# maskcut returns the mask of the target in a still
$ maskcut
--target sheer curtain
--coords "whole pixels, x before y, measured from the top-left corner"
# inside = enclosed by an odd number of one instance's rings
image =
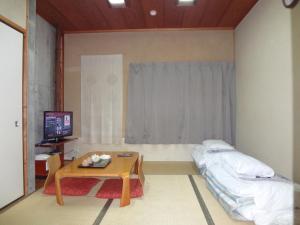
[[[126,135],[125,139],[126,143],[137,144],[200,144],[204,139],[219,138],[233,144],[235,140],[235,84],[234,67],[233,63],[219,62],[204,63],[200,62],[167,62],[160,63],[131,64],[130,68],[128,86],[128,107],[126,125]]]
[[[122,73],[122,55],[90,55],[90,56],[81,56],[81,135],[84,141],[90,143],[113,144],[121,143],[122,133],[122,92],[123,88]]]

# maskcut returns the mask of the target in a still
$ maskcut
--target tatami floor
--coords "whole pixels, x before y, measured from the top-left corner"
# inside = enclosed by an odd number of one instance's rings
[[[144,167],[144,171],[146,175],[146,181],[144,189],[144,195],[142,198],[132,199],[130,206],[121,208],[119,206],[119,200],[113,200],[99,199],[95,198],[95,194],[101,185],[102,180],[87,196],[79,197],[64,197],[65,202],[65,206],[58,206],[55,200],[55,196],[48,196],[43,194],[41,189],[14,205],[0,212],[0,224],[5,225],[110,225],[181,225],[185,224],[190,225],[251,225],[254,223],[236,221],[232,220],[214,198],[205,186],[205,182],[201,176],[197,175],[197,170],[193,164],[189,162],[145,162]]]
[[[160,175],[185,175],[189,174],[193,175],[198,174],[198,172],[197,168],[193,162],[188,162],[184,161],[182,162],[178,161],[178,162],[171,161],[165,162],[167,161],[158,162],[160,161],[145,161],[143,167],[144,172],[145,174]],[[43,178],[37,178],[36,181],[36,189],[42,188],[45,180],[44,178]],[[70,162],[66,161],[65,165]]]

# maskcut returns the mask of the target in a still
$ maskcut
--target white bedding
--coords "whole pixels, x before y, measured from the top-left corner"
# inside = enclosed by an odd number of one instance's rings
[[[254,193],[258,192],[257,186],[254,181],[250,181],[238,179],[232,176],[220,165],[211,165],[208,169],[208,173],[211,173],[217,181],[220,184],[225,187],[232,194],[244,197],[253,197]]]
[[[247,219],[254,220],[257,225],[264,225],[273,224],[269,221],[281,220],[288,221],[290,220],[290,216],[286,216],[282,217],[279,215],[283,216],[282,212],[287,212],[293,208],[293,187],[292,183],[288,182],[284,182],[269,180],[263,180],[253,181],[236,178],[230,175],[221,165],[216,164],[207,168],[209,174],[211,173],[218,182],[227,189],[230,193],[244,197],[254,197],[255,207],[242,208],[238,210],[241,215]]]
[[[202,145],[198,145],[194,147],[194,151],[192,153],[192,157],[196,165],[199,169],[205,165],[204,155],[205,149],[206,148]]]
[[[222,160],[222,154],[226,154],[229,152],[210,152],[202,145],[198,145],[192,154],[192,156],[197,166],[200,170],[205,168],[206,174],[212,173],[217,181],[228,190],[232,194],[244,197],[253,197],[255,204],[247,207],[238,208],[237,210],[240,215],[249,220],[254,221],[256,225],[292,225],[293,215],[293,187],[292,182],[285,181],[279,181],[273,178],[269,179],[268,178],[256,179],[242,179],[228,172],[232,167],[224,166],[224,160]]]
[[[200,169],[203,167],[208,167],[206,166],[212,165],[216,163],[219,163],[220,159],[218,156],[220,154],[224,152],[226,152],[237,151],[234,149],[224,149],[212,150],[203,145],[197,145],[194,147],[194,151],[192,153],[192,157],[197,167]]]
[[[256,214],[254,218],[254,221],[256,225],[293,225],[294,223],[293,213],[293,209],[291,208],[292,209],[288,209],[276,211],[272,211],[267,213],[264,211],[260,211],[256,212]]]
[[[210,150],[234,150],[234,147],[222,140],[218,139],[209,139],[202,142],[202,144]]]
[[[244,154],[237,151],[230,151],[232,152],[228,152],[221,155],[222,165],[226,165],[228,169],[228,171],[233,171],[236,176],[236,177],[247,178],[268,177],[273,177],[275,173],[273,169],[262,162],[250,156]]]

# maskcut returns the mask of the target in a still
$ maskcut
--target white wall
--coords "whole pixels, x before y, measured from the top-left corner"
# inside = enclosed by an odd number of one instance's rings
[[[65,83],[64,90],[65,110],[69,110],[74,112],[74,135],[81,137],[81,128],[80,121],[81,113],[80,90],[81,86],[80,73],[80,55],[110,54],[122,54],[123,56],[123,121],[123,135],[124,137],[127,100],[127,87],[128,69],[130,63],[146,62],[183,61],[227,61],[232,62],[234,59],[234,42],[232,30],[202,30],[200,31],[163,31],[129,32],[95,33],[69,34],[65,35]],[[66,146],[67,152],[74,148],[80,152],[80,154],[90,150],[100,149],[105,150],[118,149],[123,150],[125,149],[138,151],[144,155],[146,161],[192,161],[191,154],[192,150],[190,145],[121,145],[98,145],[83,143],[81,139],[75,146]]]
[[[139,145],[124,144],[116,145],[106,145],[86,143],[79,139],[78,141],[72,142],[65,144],[65,158],[70,159],[74,156],[79,156],[83,155],[88,152],[93,151],[100,151],[98,150],[107,151],[135,151],[140,153],[144,155],[145,161],[193,161],[191,156],[193,149],[193,145],[176,144],[168,145],[149,145],[151,144]]]
[[[300,137],[300,82],[300,65],[299,61],[300,57],[300,4],[298,4],[292,11],[292,29],[293,51],[293,62],[294,84],[294,180],[298,183],[300,183]]]
[[[235,47],[237,87],[237,145],[238,149],[263,161],[276,169],[276,171],[288,177],[292,177],[293,152],[293,99],[292,66],[291,25],[291,11],[283,7],[281,0],[264,0],[258,2],[237,28],[235,32]]]
[[[26,27],[26,0],[0,0],[0,14],[18,25],[25,29]]]

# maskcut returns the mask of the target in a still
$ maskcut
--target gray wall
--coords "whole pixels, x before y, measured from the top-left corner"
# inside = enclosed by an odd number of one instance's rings
[[[36,108],[35,113],[36,120],[35,129],[35,137],[37,142],[43,140],[43,112],[49,110],[54,110],[55,78],[55,58],[56,36],[56,29],[42,18],[38,15],[36,18],[36,33],[35,70],[36,81],[35,84],[37,88]]]
[[[35,141],[35,128],[34,130],[35,122],[35,100],[36,96],[35,79],[35,42],[36,36],[35,38],[36,30],[36,4],[35,0],[29,0],[28,27],[28,157],[27,155],[28,161],[27,163],[28,167],[28,193],[34,192],[35,188],[35,178],[34,180],[35,172],[34,160],[35,155],[35,151],[34,147]]]
[[[29,0],[29,11],[28,26],[29,30],[28,41],[28,48],[29,70],[28,74],[29,78],[28,87],[28,159],[28,192],[30,193],[35,190],[35,153],[39,151],[39,150],[35,148],[35,143],[41,141],[43,136],[43,110],[54,110],[54,85],[55,51],[55,28],[49,24],[40,17],[36,15],[36,0]]]

